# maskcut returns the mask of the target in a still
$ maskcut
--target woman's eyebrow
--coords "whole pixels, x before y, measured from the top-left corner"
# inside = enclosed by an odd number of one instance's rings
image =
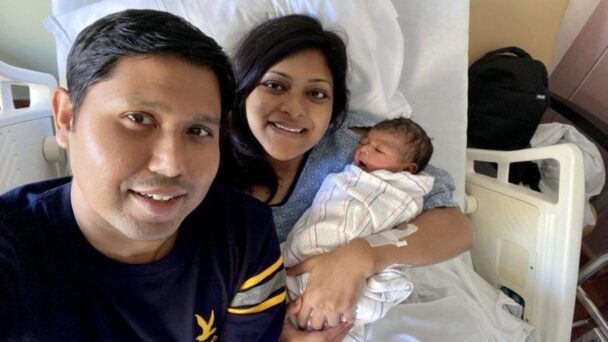
[[[330,85],[331,85],[331,82],[329,80],[322,78],[312,78],[314,79],[309,79],[309,82],[314,83],[319,83],[321,82],[326,83]]]
[[[289,80],[292,80],[292,77],[289,75],[283,72],[271,69],[271,70],[268,71],[268,73],[272,73],[280,76]],[[308,82],[313,83],[318,83],[323,82],[328,84],[331,85],[331,82],[328,80],[324,78],[311,78],[313,79],[309,79]]]
[[[272,69],[268,71],[268,73],[272,73],[280,76],[284,78],[286,78],[290,80],[292,79],[292,77],[285,73],[280,71],[272,70]]]

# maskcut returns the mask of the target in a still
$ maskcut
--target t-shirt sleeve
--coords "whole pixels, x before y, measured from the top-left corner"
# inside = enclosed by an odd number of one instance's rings
[[[458,207],[458,204],[454,201],[453,196],[455,189],[453,178],[447,171],[429,164],[425,167],[424,171],[435,178],[434,179],[433,187],[429,193],[424,196],[423,201],[423,211],[443,207]]]
[[[249,243],[256,243],[253,247],[248,249],[246,256],[247,260],[244,280],[229,306],[222,341],[274,341],[278,340],[282,329],[286,306],[285,276],[283,262],[270,210],[266,208],[263,222],[259,222],[260,215],[250,224],[256,228],[256,235],[249,233]]]

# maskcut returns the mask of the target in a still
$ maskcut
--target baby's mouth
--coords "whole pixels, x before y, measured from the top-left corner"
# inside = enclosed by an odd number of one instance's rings
[[[367,171],[367,166],[363,161],[357,160],[356,159],[355,164],[356,166],[364,170],[365,171]]]

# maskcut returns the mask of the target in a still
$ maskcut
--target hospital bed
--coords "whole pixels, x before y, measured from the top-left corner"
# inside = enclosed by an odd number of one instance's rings
[[[375,120],[390,116],[409,114],[423,126],[433,138],[435,153],[431,162],[449,171],[454,177],[457,201],[476,226],[476,243],[470,253],[475,270],[485,281],[466,275],[468,253],[462,256],[460,264],[443,263],[429,268],[441,272],[442,276],[430,275],[420,267],[417,281],[453,294],[446,284],[461,282],[473,299],[499,298],[480,313],[503,309],[505,300],[482,286],[489,284],[508,294],[523,306],[522,319],[536,327],[543,341],[566,341],[570,339],[575,297],[582,227],[583,189],[582,162],[580,152],[571,144],[507,152],[466,149],[468,38],[469,0],[395,0],[391,1],[341,0],[133,0],[128,2],[128,8],[153,8],[173,12],[186,18],[220,42],[230,53],[242,35],[254,25],[268,18],[284,14],[301,12],[316,15],[328,26],[342,30],[347,34],[351,69],[352,115],[363,115]],[[26,84],[32,89],[47,88],[44,92],[31,91],[32,105],[25,109],[12,109],[3,94],[0,115],[0,148],[29,146],[27,150],[0,155],[2,169],[36,170],[30,175],[8,176],[0,172],[0,191],[17,184],[65,174],[65,163],[48,138],[48,164],[43,153],[44,138],[53,134],[48,108],[43,106],[54,83],[36,73],[18,72],[1,64],[6,83]],[[440,339],[444,335],[426,332],[417,335],[411,324],[433,330],[444,330],[454,340],[475,340],[492,339],[483,333],[468,333],[457,327],[463,314],[446,309],[443,316],[438,311],[465,294],[455,291],[456,295],[434,298],[435,311],[419,316],[411,313],[411,308],[429,309],[419,302],[395,311],[371,328],[368,339],[375,341],[424,341]],[[79,31],[99,17],[125,8],[127,2],[116,0],[52,0],[53,15],[44,22],[56,39],[60,85],[65,87],[65,61],[72,42]],[[508,182],[509,163],[542,159],[556,159],[560,166],[559,194],[556,198]],[[497,166],[497,175],[489,176],[477,171],[477,162],[490,162]],[[40,131],[18,130],[34,120],[42,122]],[[19,161],[6,164],[7,157],[13,156]]]

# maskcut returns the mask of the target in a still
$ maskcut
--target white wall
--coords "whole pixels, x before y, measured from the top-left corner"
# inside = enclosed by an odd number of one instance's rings
[[[540,60],[550,69],[556,41],[563,17],[570,0],[470,0],[470,17],[469,62],[472,63],[481,57],[487,52],[507,46],[519,46],[528,52],[536,59]]]
[[[57,79],[57,71],[54,38],[46,29],[42,23],[44,18],[51,14],[51,0],[0,0],[0,60],[19,67],[49,73]]]

